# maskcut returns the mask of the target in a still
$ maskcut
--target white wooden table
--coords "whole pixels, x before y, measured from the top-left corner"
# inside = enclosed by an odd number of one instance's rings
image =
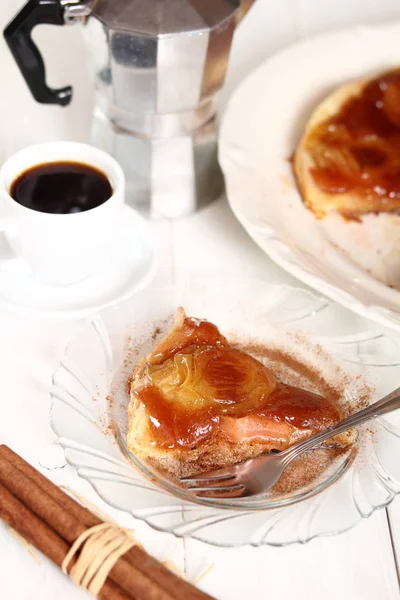
[[[400,600],[399,578],[396,563],[400,556],[400,499],[387,510],[381,510],[349,532],[338,536],[315,540],[306,545],[283,548],[217,549],[192,541],[178,542],[171,536],[155,532],[146,525],[106,507],[87,483],[79,479],[70,467],[45,472],[55,483],[68,485],[136,531],[138,537],[148,550],[162,560],[169,556],[193,580],[211,564],[215,567],[199,582],[202,588],[221,600],[283,598],[338,600]],[[0,442],[7,443],[36,466],[55,438],[48,424],[48,390],[52,372],[66,343],[79,324],[35,321],[0,312]],[[76,83],[75,105],[67,109],[39,106],[32,101],[7,52],[4,43],[0,41],[0,151],[6,156],[27,143],[49,139],[85,139],[88,129],[90,107],[89,84],[85,81],[83,64],[79,59],[84,51],[79,31],[75,28],[63,31],[44,28],[36,37],[47,51],[49,81],[55,84]],[[159,252],[159,266],[153,285],[167,284],[189,277],[252,276],[265,278],[270,282],[293,283],[294,279],[282,272],[254,245],[231,214],[224,200],[182,221],[153,223],[152,227]],[[242,77],[266,56],[302,36],[334,27],[400,18],[400,0],[337,0],[323,3],[317,0],[258,0],[258,4],[247,18],[237,35],[224,100]],[[39,565],[4,525],[0,525],[0,598],[6,600],[71,600],[88,597],[76,588],[41,556]],[[0,8],[0,27],[13,15],[20,3],[16,0],[2,0]]]

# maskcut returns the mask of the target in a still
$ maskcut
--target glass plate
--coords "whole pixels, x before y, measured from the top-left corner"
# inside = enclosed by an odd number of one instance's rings
[[[217,283],[194,281],[178,286],[138,293],[124,304],[107,309],[87,321],[69,345],[53,377],[50,421],[68,462],[75,467],[79,475],[89,481],[103,499],[113,507],[130,512],[156,529],[222,546],[255,545],[284,545],[346,530],[377,509],[388,505],[400,489],[400,465],[396,458],[400,451],[400,413],[395,413],[359,428],[357,445],[348,451],[326,448],[315,451],[299,461],[274,490],[262,497],[194,502],[189,492],[141,462],[128,452],[125,444],[126,412],[128,401],[127,380],[137,359],[150,351],[155,342],[169,327],[178,306],[183,306],[189,315],[208,319],[216,323],[227,337],[279,370],[280,377],[287,382],[306,386],[315,391],[329,390],[338,396],[344,412],[354,411],[364,403],[377,399],[395,387],[400,357],[400,337],[392,331],[376,329],[372,324],[324,298],[303,289],[273,285],[257,280],[231,280]]]

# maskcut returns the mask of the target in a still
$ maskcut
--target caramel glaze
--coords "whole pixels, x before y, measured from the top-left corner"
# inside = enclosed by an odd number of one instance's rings
[[[215,325],[207,321],[193,318],[186,317],[180,327],[178,332],[170,334],[156,347],[151,359],[151,364],[161,364],[182,350],[189,347],[200,347],[206,345],[214,347],[227,346],[229,345],[226,339]]]
[[[154,437],[160,447],[193,449],[213,436],[218,430],[220,420],[224,415],[220,407],[213,406],[195,411],[185,411],[178,405],[172,406],[165,398],[160,390],[154,386],[148,386],[138,392],[140,399],[145,405],[148,412]],[[339,421],[341,416],[338,408],[326,398],[303,389],[283,384],[278,384],[275,390],[257,410],[250,410],[241,416],[254,415],[277,422],[283,422],[299,430],[320,431]]]
[[[322,430],[339,421],[341,417],[340,411],[333,402],[322,396],[300,388],[280,383],[268,399],[264,407],[258,410],[256,414],[273,420],[287,423],[297,429],[318,431]]]
[[[148,386],[137,392],[138,396],[146,407],[149,416],[151,429],[158,446],[166,448],[184,448],[188,449],[196,447],[200,443],[210,438],[218,430],[219,417],[215,409],[205,408],[194,411],[183,410],[180,405],[173,405],[167,401],[161,391],[155,386]]]
[[[154,441],[161,447],[193,449],[208,440],[218,432],[220,420],[225,416],[233,416],[238,419],[255,414],[262,419],[285,423],[295,429],[318,431],[340,420],[340,410],[326,398],[302,389],[276,382],[274,375],[259,361],[247,354],[228,345],[215,326],[203,321],[186,318],[182,326],[163,341],[157,349],[157,365],[150,361],[146,370],[145,383],[131,392],[146,406]],[[176,360],[178,354],[191,356],[190,362],[183,361],[185,366],[182,372],[182,362]],[[184,402],[174,400],[174,393],[185,395],[186,384],[186,398]],[[161,368],[167,371],[166,379],[159,379]]]
[[[351,97],[342,106],[339,112],[316,127],[310,135],[306,148],[313,157],[315,167],[310,171],[315,183],[324,193],[339,194],[352,191],[361,196],[371,195],[380,198],[400,199],[400,69],[385,74],[367,84],[358,96]],[[398,210],[400,206],[396,207],[390,210]]]

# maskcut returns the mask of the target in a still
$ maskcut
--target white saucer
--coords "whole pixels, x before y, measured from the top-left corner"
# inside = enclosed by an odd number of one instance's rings
[[[54,286],[41,282],[32,275],[21,261],[11,261],[9,268],[0,269],[0,308],[5,308],[23,315],[62,319],[81,318],[128,297],[134,292],[146,286],[154,275],[155,265],[154,247],[147,222],[132,208],[125,206],[120,229],[116,232],[115,241],[106,260],[99,271],[82,282],[67,286]]]

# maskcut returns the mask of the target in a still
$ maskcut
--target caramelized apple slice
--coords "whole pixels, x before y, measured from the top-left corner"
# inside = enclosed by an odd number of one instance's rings
[[[161,365],[147,365],[146,371],[147,381],[162,391],[166,402],[172,403],[176,407],[180,405],[182,409],[194,411],[207,408],[216,410],[220,413],[243,415],[250,411],[256,411],[262,406],[276,387],[276,380],[272,372],[260,362],[249,355],[236,349],[230,348],[204,346],[189,352],[182,351],[176,354]]]
[[[231,441],[235,443],[247,442],[255,440],[267,442],[266,450],[280,449],[288,447],[291,438],[294,431],[293,427],[284,422],[280,422],[255,414],[251,414],[241,418],[223,417],[220,420],[220,429],[226,436]]]
[[[220,417],[220,428],[229,439],[235,443],[254,440],[268,440],[270,449],[284,449],[303,438],[323,430],[337,423],[341,418],[341,413],[338,407],[327,398],[300,388],[282,384],[278,384],[275,390],[270,396],[264,406],[255,413],[236,419],[229,417]]]
[[[175,404],[167,400],[163,392],[155,386],[149,385],[132,392],[133,396],[138,398],[145,406],[149,417],[150,427],[157,445],[162,448],[194,448],[200,443],[211,437],[218,430],[219,418],[208,409],[189,410],[182,404]]]
[[[216,347],[229,345],[225,337],[221,334],[216,326],[208,321],[188,317],[181,306],[178,310],[174,325],[168,333],[155,348],[147,361],[153,364],[162,364],[166,360],[182,350],[190,346],[197,347],[210,345]]]
[[[382,211],[393,210],[387,208],[388,198],[392,199],[400,197],[400,107],[400,71],[396,70],[384,74],[361,87],[359,94],[349,97],[339,108],[337,112],[315,126],[308,136],[306,148],[313,162],[310,172],[316,186],[325,193],[338,194],[349,192],[369,198],[383,198]]]

